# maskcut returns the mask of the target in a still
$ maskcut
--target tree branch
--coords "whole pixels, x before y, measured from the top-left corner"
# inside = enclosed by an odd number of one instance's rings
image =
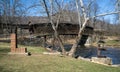
[[[120,11],[116,11],[116,12],[105,13],[94,16],[91,18],[97,17],[109,15],[113,14],[117,14],[120,13]]]
[[[87,18],[87,14],[85,10],[84,3],[83,5],[83,0],[80,0],[80,4],[84,17],[85,20]]]

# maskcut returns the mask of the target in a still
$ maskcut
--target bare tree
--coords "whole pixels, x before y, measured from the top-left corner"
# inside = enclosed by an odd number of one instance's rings
[[[117,0],[116,3],[116,10],[119,11],[120,11],[120,0]],[[119,12],[117,16],[118,17],[118,21],[120,24],[120,14]]]
[[[50,13],[47,6],[46,0],[43,0],[45,9],[47,14],[52,27],[54,31],[54,35],[60,44],[60,46],[62,50],[62,54],[65,55],[66,53],[64,47],[64,46],[61,39],[60,38],[55,25],[53,22],[52,16],[53,6],[52,7],[53,3],[53,0],[50,0],[51,7],[49,8],[51,8]]]
[[[74,56],[74,54],[78,45],[79,42],[82,36],[82,34],[89,19],[87,16],[87,14],[82,0],[80,0],[80,6],[83,14],[84,20],[83,24],[82,25],[82,26],[80,26],[80,27],[77,38],[76,38],[75,42],[72,47],[69,53],[70,56]],[[76,0],[76,4],[77,10],[78,12],[78,1]],[[80,24],[81,25],[80,22],[79,21],[79,26]],[[79,12],[78,13],[79,15]],[[80,18],[79,17],[79,19],[80,19]]]
[[[8,32],[11,33],[12,29],[11,31],[12,26],[9,25],[15,23],[16,23],[16,27],[17,25],[17,23],[21,21],[19,21],[20,16],[22,16],[24,12],[23,13],[24,9],[23,5],[20,0],[1,0],[0,2],[1,10],[2,24],[3,22],[6,26]]]
[[[87,8],[86,10],[83,0],[78,1],[81,2],[80,3],[80,5],[82,12],[81,13],[83,13],[84,21],[82,25],[80,28],[79,33],[78,31],[78,35],[75,41],[75,42],[72,47],[69,53],[70,56],[74,56],[74,54],[78,45],[79,41],[81,40],[82,34],[87,24],[91,17],[92,18],[103,16],[114,14],[120,13],[119,12],[119,11],[107,13],[97,15],[90,17],[88,17],[89,12],[88,14],[87,12]],[[78,2],[77,0],[76,0],[76,4],[78,15],[81,14],[79,13],[80,11],[78,13]],[[81,25],[80,23],[79,21],[79,25]],[[80,19],[80,18],[79,17],[79,19]]]
[[[74,56],[74,54],[78,45],[80,40],[81,40],[82,34],[88,22],[91,18],[94,19],[97,17],[108,15],[115,14],[119,13],[119,11],[107,13],[97,15],[97,13],[96,15],[97,10],[94,10],[94,12],[95,14],[91,16],[89,16],[89,12],[91,12],[91,11],[87,11],[87,9],[83,1],[84,0],[75,0],[77,10],[79,25],[79,29],[78,36],[76,38],[75,42],[72,47],[68,54],[70,56]],[[49,2],[51,3],[49,4],[45,1],[47,0],[43,0],[44,4],[44,7],[48,16],[50,22],[54,31],[54,34],[55,36],[58,40],[62,49],[63,54],[65,54],[65,50],[61,39],[60,39],[59,35],[57,31],[57,29],[55,25],[55,23],[53,23],[53,19],[52,15],[54,7],[53,9],[53,1],[55,0],[50,0]],[[88,5],[88,6],[87,6],[89,10],[90,10],[89,7],[91,4],[92,3],[94,2],[92,0]],[[79,16],[83,16],[83,21],[81,24],[81,17]],[[51,7],[46,6],[48,5]],[[59,15],[58,19],[60,17]]]

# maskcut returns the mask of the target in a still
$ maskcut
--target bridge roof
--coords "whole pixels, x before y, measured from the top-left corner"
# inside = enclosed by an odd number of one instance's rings
[[[8,24],[10,23],[15,24],[21,25],[19,24],[23,25],[27,25],[29,21],[30,22],[32,23],[30,24],[41,24],[50,23],[50,22],[48,18],[49,17],[42,17],[34,16],[20,17],[12,17],[8,16],[7,18],[9,19]],[[71,12],[73,11],[69,12],[71,11],[61,11],[63,12],[59,12],[52,15],[53,18],[53,22],[56,23],[58,19],[59,18],[59,22],[60,24],[67,23],[74,24],[78,24],[78,16],[76,12]],[[6,23],[6,22],[5,18],[1,16],[2,22],[2,23]],[[59,17],[60,16],[60,19]]]

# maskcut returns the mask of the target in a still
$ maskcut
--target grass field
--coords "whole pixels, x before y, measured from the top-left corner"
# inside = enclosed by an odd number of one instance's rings
[[[33,47],[25,46],[23,47],[27,47],[29,52],[34,53],[30,56],[22,55],[10,55],[6,54],[10,51],[9,44],[10,43],[0,43],[0,72],[120,72],[120,67],[110,67],[102,65],[89,62],[81,60],[78,60],[73,58],[67,57],[55,56],[47,55],[43,55],[42,52],[45,51],[43,48],[39,47]]]
[[[110,40],[106,42],[106,45],[111,46],[120,46],[120,41],[118,40]]]

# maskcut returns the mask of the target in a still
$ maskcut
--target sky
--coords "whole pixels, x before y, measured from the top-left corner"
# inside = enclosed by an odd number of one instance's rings
[[[39,0],[21,0],[23,4],[25,7],[26,8],[28,8],[30,9],[29,10],[27,9],[28,12],[26,13],[30,16],[39,16],[40,14],[35,13],[39,11],[39,9],[37,9],[38,7],[37,8],[33,7],[31,8],[28,7],[34,6],[32,5],[35,4],[39,2]]]
[[[116,11],[115,10],[115,4],[116,0],[97,0],[97,2],[100,8],[99,14],[108,13]],[[112,15],[103,16],[105,17],[103,18],[107,20],[105,21],[109,21],[110,23],[114,23],[114,21],[116,17],[113,13]]]
[[[108,13],[111,12],[115,11],[115,6],[114,5],[116,1],[117,0],[96,0],[97,4],[98,4],[99,10],[98,14]],[[43,9],[39,7],[35,7],[37,8],[33,8],[29,9],[27,14],[30,16],[41,16],[40,12],[38,11]],[[39,4],[39,1],[41,0],[22,0],[22,2],[25,6],[27,8],[33,4]],[[98,18],[102,20],[103,18],[107,21],[111,23],[112,23],[116,22],[114,21],[116,17],[114,16],[116,15],[109,15],[105,16],[100,18]],[[70,0],[65,0],[65,2],[69,1]],[[89,0],[85,0],[87,1]],[[42,16],[44,16],[43,14]]]

